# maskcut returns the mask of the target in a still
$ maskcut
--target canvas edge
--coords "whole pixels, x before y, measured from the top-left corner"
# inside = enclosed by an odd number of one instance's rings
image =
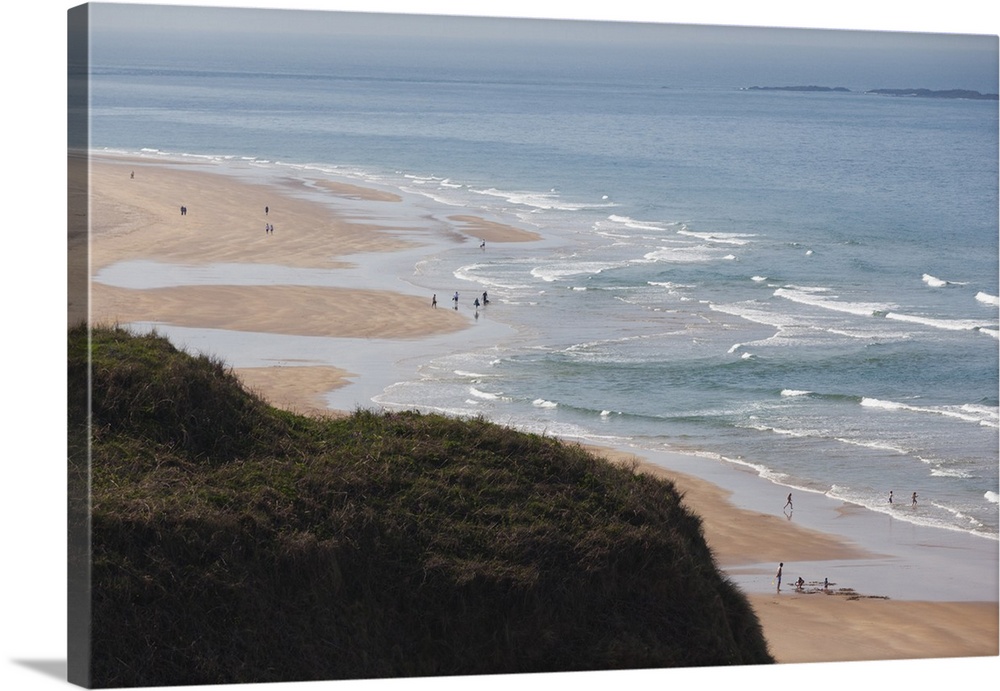
[[[89,367],[85,385],[72,377],[68,378],[67,481],[67,682],[88,688],[91,684],[91,614],[90,469],[90,432],[89,425],[90,381]],[[67,12],[67,197],[68,264],[67,269],[67,316],[69,329],[83,325],[89,330],[89,25],[89,5],[71,7]]]

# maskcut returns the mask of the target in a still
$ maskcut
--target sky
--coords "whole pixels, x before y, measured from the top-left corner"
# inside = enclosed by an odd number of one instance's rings
[[[0,542],[5,548],[0,585],[5,598],[4,623],[0,630],[0,678],[3,687],[22,690],[67,688],[60,676],[65,662],[65,267],[65,38],[67,9],[80,3],[52,0],[5,4],[3,54],[5,95],[4,126],[5,238],[3,284],[5,328],[2,409],[6,496],[0,507]],[[209,0],[198,1],[159,0],[162,4],[411,13],[687,23],[719,25],[969,33],[996,36],[1000,31],[998,4],[982,0],[912,3],[895,0],[845,0],[824,4],[782,0],[694,0],[689,2],[556,0]],[[980,683],[976,679],[998,678],[1000,657],[969,660],[893,662],[795,666],[765,670],[681,670],[668,673],[589,674],[571,678],[575,691],[628,685],[630,690],[661,689],[664,685],[712,687],[711,681],[738,684],[741,691],[783,688],[820,691],[860,682],[863,688],[904,682],[908,690]],[[441,691],[468,689],[468,680],[454,679],[423,683],[392,684],[388,682],[246,685],[240,691],[278,691],[415,689]],[[479,691],[546,688],[553,680],[547,675],[522,678],[496,677],[475,680]]]
[[[803,22],[791,22],[775,32],[773,22],[762,16],[758,23],[743,23],[719,13],[710,22],[691,14],[686,21],[654,21],[624,14],[617,20],[580,13],[566,21],[526,21],[530,15],[512,13],[511,17],[499,17],[488,12],[479,17],[450,15],[447,7],[457,4],[437,1],[402,3],[396,11],[378,12],[378,6],[393,4],[373,0],[369,3],[326,1],[265,0],[264,5],[234,3],[230,6],[186,7],[176,5],[139,5],[132,3],[96,3],[92,10],[93,20],[111,28],[139,28],[153,26],[160,32],[182,34],[189,31],[252,31],[273,34],[296,33],[452,36],[458,34],[476,38],[508,37],[512,34],[548,40],[605,40],[628,36],[629,40],[689,39],[725,41],[736,40],[772,44],[776,42],[791,44],[817,42],[834,47],[849,49],[872,38],[875,33],[870,29],[859,29],[847,23],[805,32],[790,31],[786,26],[809,26]],[[933,22],[918,25],[901,22],[878,27],[879,41],[934,46],[973,42],[995,47],[995,36],[981,35],[976,40],[969,36],[981,32],[978,24],[950,36]],[[265,8],[297,9],[276,15]],[[550,19],[558,14],[536,13],[535,19]],[[343,12],[320,11],[316,8],[335,8],[343,6]],[[498,3],[482,1],[475,5],[489,7]],[[431,11],[440,4],[446,6],[440,13]],[[507,11],[523,4],[514,0]],[[732,30],[750,26],[754,31]]]
[[[225,46],[243,42],[239,54],[249,61],[267,62],[270,55],[315,36],[316,46],[332,46],[331,37],[342,36],[361,40],[369,36],[402,44],[415,37],[431,37],[439,47],[451,46],[453,52],[441,51],[442,59],[453,60],[452,55],[476,56],[493,64],[522,58],[531,64],[554,63],[561,59],[592,60],[587,70],[599,76],[614,56],[629,52],[642,65],[658,65],[672,85],[727,86],[814,84],[863,90],[881,88],[969,89],[997,93],[997,36],[962,33],[815,28],[807,29],[635,21],[625,15],[622,20],[575,18],[567,19],[480,17],[428,14],[367,13],[319,11],[309,6],[298,8],[287,3],[278,3],[279,12],[255,7],[203,7],[98,3],[91,8],[90,19],[95,60],[102,64],[117,64],[106,49],[113,48],[130,64],[154,63],[163,51],[176,55],[177,46],[188,45],[191,62],[212,67],[212,60],[225,57]],[[560,52],[565,44],[585,45],[586,52]],[[519,50],[511,52],[509,40],[518,40]],[[210,33],[212,39],[202,42],[197,37]],[[493,42],[499,51],[488,51]]]
[[[651,3],[645,0],[619,0],[600,2],[589,0],[482,0],[473,3],[468,0],[203,0],[158,0],[160,5],[197,5],[219,7],[360,11],[382,13],[406,13],[413,14],[561,18],[594,20],[658,22],[717,25],[807,27],[847,29],[996,34],[997,10],[978,0],[953,0],[947,3],[907,7],[905,12],[899,12],[899,3],[883,0],[844,0],[829,6],[781,0],[759,0],[751,4],[734,0],[707,0],[675,6],[671,3]],[[124,0],[123,4],[140,4],[133,0]]]

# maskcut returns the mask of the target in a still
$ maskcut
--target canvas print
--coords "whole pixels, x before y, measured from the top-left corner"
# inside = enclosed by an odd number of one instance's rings
[[[995,35],[870,32],[100,3],[69,10],[68,120],[69,677],[93,688],[408,678],[997,656],[998,652],[998,39]]]

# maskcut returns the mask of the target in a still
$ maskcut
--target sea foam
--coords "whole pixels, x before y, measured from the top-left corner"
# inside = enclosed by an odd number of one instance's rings
[[[694,246],[692,247],[665,247],[645,254],[643,258],[649,261],[674,263],[707,262],[722,258],[718,251],[710,247],[704,246]]]
[[[626,216],[610,215],[607,220],[631,229],[655,231],[661,231],[665,230],[664,224],[660,224],[651,222],[640,221]]]
[[[934,287],[943,287],[950,284],[948,281],[937,278],[926,273],[922,275],[922,281],[929,286]]]
[[[997,408],[993,407],[970,404],[966,404],[958,406],[916,406],[908,404],[865,397],[859,403],[864,407],[874,408],[892,411],[900,411],[935,414],[978,424],[988,427],[1000,428],[1000,415]]]
[[[724,244],[729,244],[742,246],[751,242],[750,238],[756,237],[754,234],[734,233],[717,233],[697,232],[686,230],[678,230],[676,234],[694,237],[705,241]]]
[[[597,262],[578,262],[574,263],[553,264],[532,268],[529,274],[546,282],[554,282],[561,279],[574,276],[599,274],[606,270],[625,266],[621,263]]]
[[[917,324],[934,328],[952,331],[974,331],[992,328],[996,328],[996,324],[988,324],[981,321],[964,319],[951,319],[928,317],[895,312],[888,312],[883,316],[887,319]]]
[[[829,288],[817,287],[787,286],[774,291],[775,296],[806,305],[861,316],[872,316],[877,313],[882,313],[894,307],[888,303],[839,301],[838,296],[830,294]]]

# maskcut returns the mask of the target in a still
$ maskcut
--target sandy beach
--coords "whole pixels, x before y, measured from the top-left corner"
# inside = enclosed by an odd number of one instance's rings
[[[947,657],[989,656],[998,654],[998,603],[894,601],[876,594],[859,593],[849,588],[825,587],[812,581],[799,590],[793,585],[794,572],[786,572],[782,591],[771,594],[750,593],[751,602],[762,623],[773,654],[780,663],[830,662]],[[726,492],[706,481],[642,462],[638,470],[670,479],[682,493],[688,506],[702,518],[706,539],[723,569],[764,561],[807,562],[826,560],[863,559],[870,555],[837,537],[803,528],[772,515],[736,509],[727,499]],[[605,450],[606,456],[619,462],[630,462],[626,454]]]
[[[144,261],[203,267],[236,263],[340,271],[354,267],[352,255],[406,251],[418,246],[420,236],[405,229],[385,227],[297,196],[293,179],[285,185],[265,186],[234,180],[195,163],[166,165],[156,160],[96,157],[90,165],[90,276],[121,262]],[[447,308],[448,295],[437,295],[442,308],[432,309],[429,300],[388,290],[307,285],[183,285],[137,289],[92,282],[90,313],[93,323],[155,322],[184,327],[356,339],[360,348],[368,338],[413,340],[460,332],[471,325],[468,314]],[[776,659],[782,663],[961,657],[998,656],[998,607],[996,599],[985,602],[906,601],[811,583],[798,592],[789,573],[780,591],[750,594]],[[671,471],[628,454],[602,449],[614,462],[637,463],[637,469],[673,479],[693,511],[702,517],[706,538],[721,567],[727,570],[763,563],[862,560],[874,556],[836,536],[805,528],[772,515],[735,507],[724,489],[694,476]],[[325,407],[322,396],[360,374],[344,367],[286,365],[236,370],[246,384],[276,405],[305,413],[334,413]],[[537,240],[535,233],[459,213],[451,218],[454,233],[471,243]],[[390,205],[400,203],[394,194],[353,185],[326,181],[312,185],[335,198]],[[70,323],[80,320],[80,304],[69,304]],[[79,172],[80,161],[70,161],[70,170]],[[71,238],[78,251],[84,240]],[[84,269],[71,263],[70,273]]]

